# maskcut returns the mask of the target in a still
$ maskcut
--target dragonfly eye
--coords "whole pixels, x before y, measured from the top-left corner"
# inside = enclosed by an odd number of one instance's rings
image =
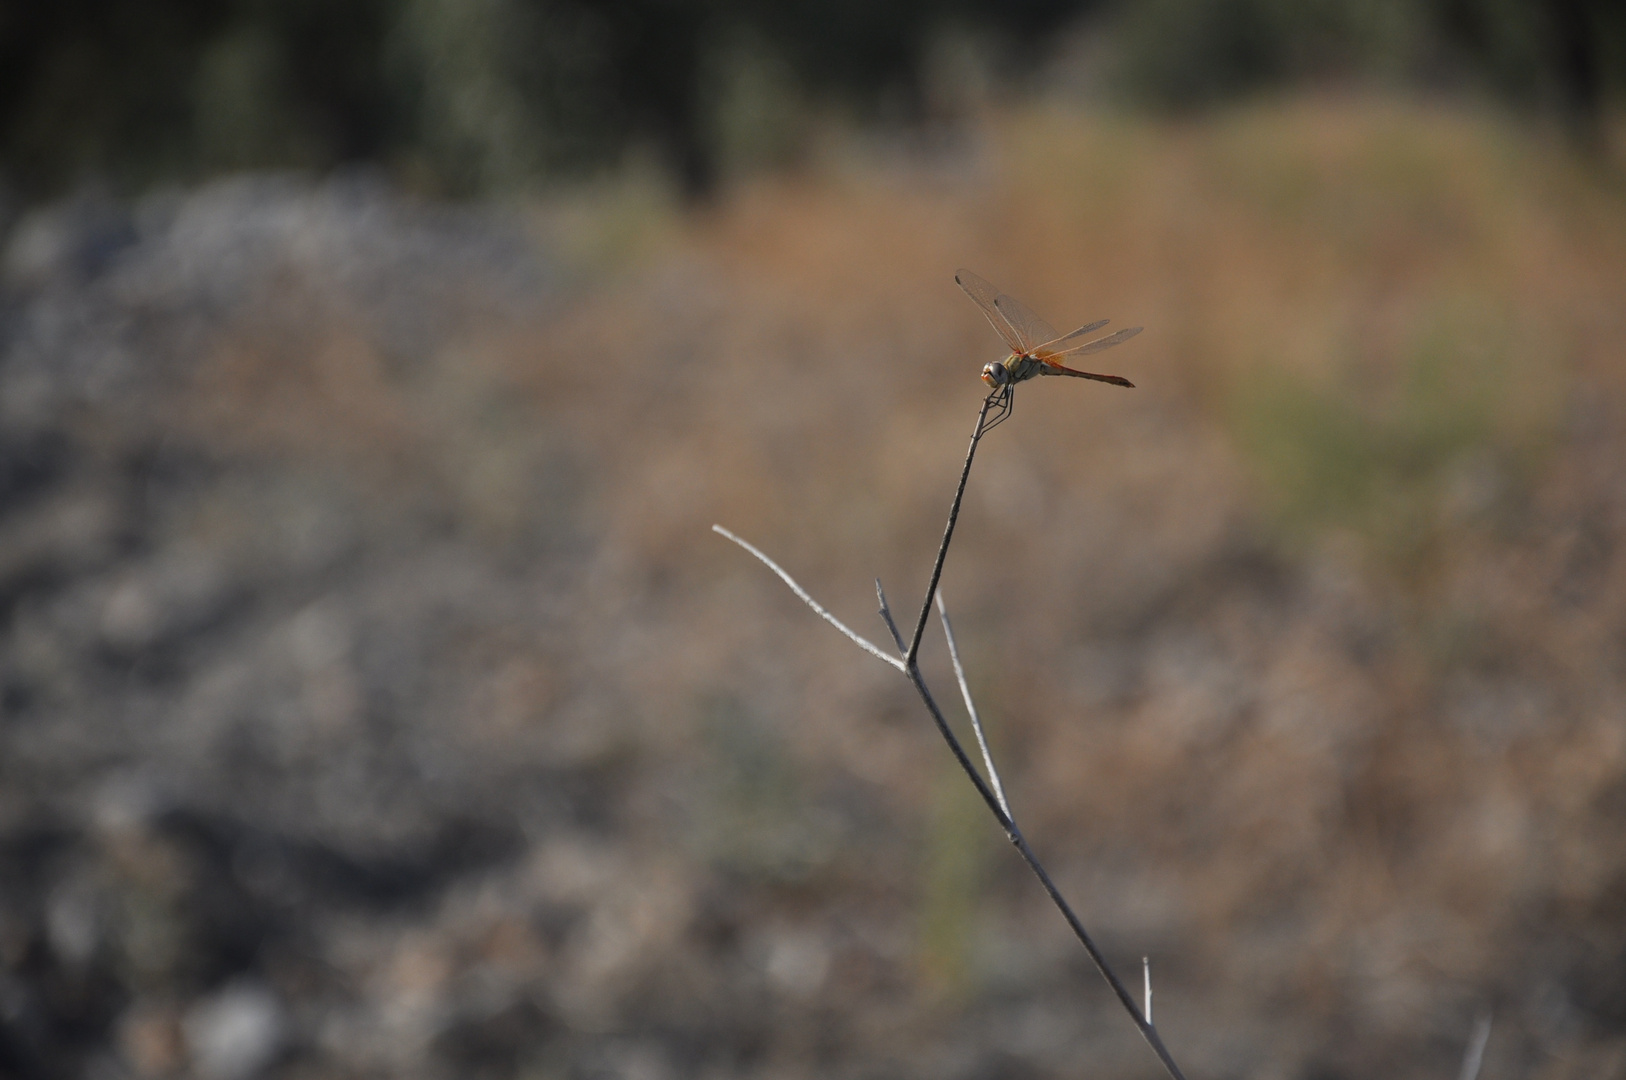
[[[984,366],[982,374],[983,381],[989,385],[995,387],[1003,386],[1008,378],[1008,373],[1002,364],[990,363]]]

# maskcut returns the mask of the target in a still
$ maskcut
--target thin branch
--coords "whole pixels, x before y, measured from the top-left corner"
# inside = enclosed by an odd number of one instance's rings
[[[1186,1080],[1158,1034],[1113,969],[1026,840],[1000,798],[978,772],[925,683],[917,661],[919,645],[932,606],[968,478],[977,443],[986,430],[984,426],[990,408],[1000,396],[996,393],[986,398],[979,413],[950,514],[912,640],[901,661],[880,651],[877,647],[853,632],[813,600],[791,577],[763,553],[718,524],[713,530],[742,546],[775,572],[806,604],[868,652],[901,671],[914,686],[955,759],[1067,923],[1173,1080]],[[884,597],[878,590],[883,616],[890,620]]]
[[[1144,1002],[1143,1013],[1149,1026],[1153,1025],[1152,990],[1149,961],[1149,957],[1143,955],[1143,970]]]
[[[959,512],[976,448],[985,430],[984,426],[988,412],[1000,395],[996,392],[985,399],[979,413],[941,543],[934,564],[927,590],[916,626],[904,659],[907,664],[915,664],[919,647],[930,612]]]
[[[875,578],[875,581],[879,612],[890,632],[901,656],[906,652],[906,646],[892,615],[879,578]]]
[[[1491,1033],[1492,1023],[1492,1013],[1486,1012],[1479,1016],[1465,1053],[1459,1075],[1459,1080],[1476,1080],[1481,1067],[1484,1051]]]
[[[943,597],[940,591],[935,598],[943,628],[952,664],[994,792],[1002,808],[1008,817],[1013,817],[999,774],[992,758],[988,742],[966,678]]]
[[[714,524],[712,530],[732,541],[753,555],[789,586],[792,591],[821,617],[839,630],[862,649],[900,671],[906,670],[903,661],[882,651],[876,646],[850,629],[819,604],[781,567],[756,547],[720,525]]]
[[[1113,969],[1024,837],[1017,825],[1000,806],[994,793],[975,768],[925,683],[917,665],[910,665],[905,672],[930,712],[943,739],[987,806],[1064,918],[1147,1042],[1174,1080],[1185,1080],[1184,1075],[1167,1050],[1157,1032],[1144,1017],[1130,992]]]

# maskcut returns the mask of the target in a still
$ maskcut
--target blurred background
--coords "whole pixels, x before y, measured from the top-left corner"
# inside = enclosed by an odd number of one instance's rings
[[[1626,14],[1587,0],[788,1],[353,0],[74,2],[0,6],[0,1074],[20,1078],[1014,1078],[1158,1076],[1156,1062],[972,794],[902,679],[852,648],[709,526],[720,521],[767,549],[841,617],[876,640],[875,576],[905,614],[919,601],[997,340],[951,276],[971,266],[1065,329],[1102,316],[1147,332],[1099,360],[1139,386],[1033,383],[980,451],[943,587],[1018,818],[1122,973],[1151,957],[1159,1031],[1192,1077],[1453,1077],[1483,1016],[1491,1016],[1485,1078],[1626,1076]],[[953,700],[941,634],[926,637],[927,676]]]

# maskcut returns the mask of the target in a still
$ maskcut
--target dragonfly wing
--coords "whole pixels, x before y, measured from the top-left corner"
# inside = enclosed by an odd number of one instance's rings
[[[956,270],[955,280],[982,310],[989,322],[1014,353],[1026,354],[1031,347],[997,303],[1003,296],[996,288],[979,276],[966,269]]]
[[[1024,352],[1031,353],[1045,343],[1057,339],[1058,333],[1052,326],[1012,297],[1002,293],[995,298],[995,307],[1016,330],[1024,343]]]
[[[1061,337],[1043,343],[1039,348],[1039,352],[1045,354],[1058,354],[1066,351],[1069,346],[1064,343],[1076,343],[1078,339],[1096,331],[1107,325],[1110,319],[1101,319],[1085,325]]]
[[[1052,364],[1061,358],[1086,355],[1117,345],[1133,337],[1142,331],[1143,327],[1130,327],[1092,341],[1062,349],[1043,349],[1038,358]]]
[[[1041,350],[1036,356],[1046,365],[1042,370],[1044,374],[1080,377],[1132,388],[1134,383],[1120,376],[1099,374],[1072,369],[1060,363],[1060,358],[1086,355],[1111,347],[1131,338],[1140,332],[1143,327],[1133,327],[1120,330],[1101,338],[1063,349],[1047,348]],[[1057,344],[1093,331],[1105,324],[1104,320],[1073,332]]]

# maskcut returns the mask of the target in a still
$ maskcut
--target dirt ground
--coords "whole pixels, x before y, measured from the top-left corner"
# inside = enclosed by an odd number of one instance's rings
[[[1065,329],[1100,316],[1147,331],[1095,360],[1138,388],[1049,379],[1019,388],[1016,414],[981,447],[942,587],[1018,818],[1093,932],[1133,985],[1150,957],[1159,1031],[1190,1077],[1454,1077],[1478,1018],[1493,1018],[1482,1077],[1597,1077],[1626,1073],[1626,193],[1618,163],[1575,160],[1558,137],[1468,107],[1310,97],[1238,108],[1197,123],[1027,108],[925,148],[837,138],[795,173],[743,181],[712,206],[681,212],[637,175],[527,203],[488,208],[422,205],[368,178],[246,177],[126,204],[85,197],[24,216],[5,234],[0,322],[0,1077],[301,1078],[1155,1077],[1158,1064],[965,784],[904,681],[845,641],[709,526],[718,521],[766,549],[840,617],[878,641],[873,579],[913,617],[998,342],[952,277],[970,266]],[[940,699],[956,697],[937,629],[924,649]]]

